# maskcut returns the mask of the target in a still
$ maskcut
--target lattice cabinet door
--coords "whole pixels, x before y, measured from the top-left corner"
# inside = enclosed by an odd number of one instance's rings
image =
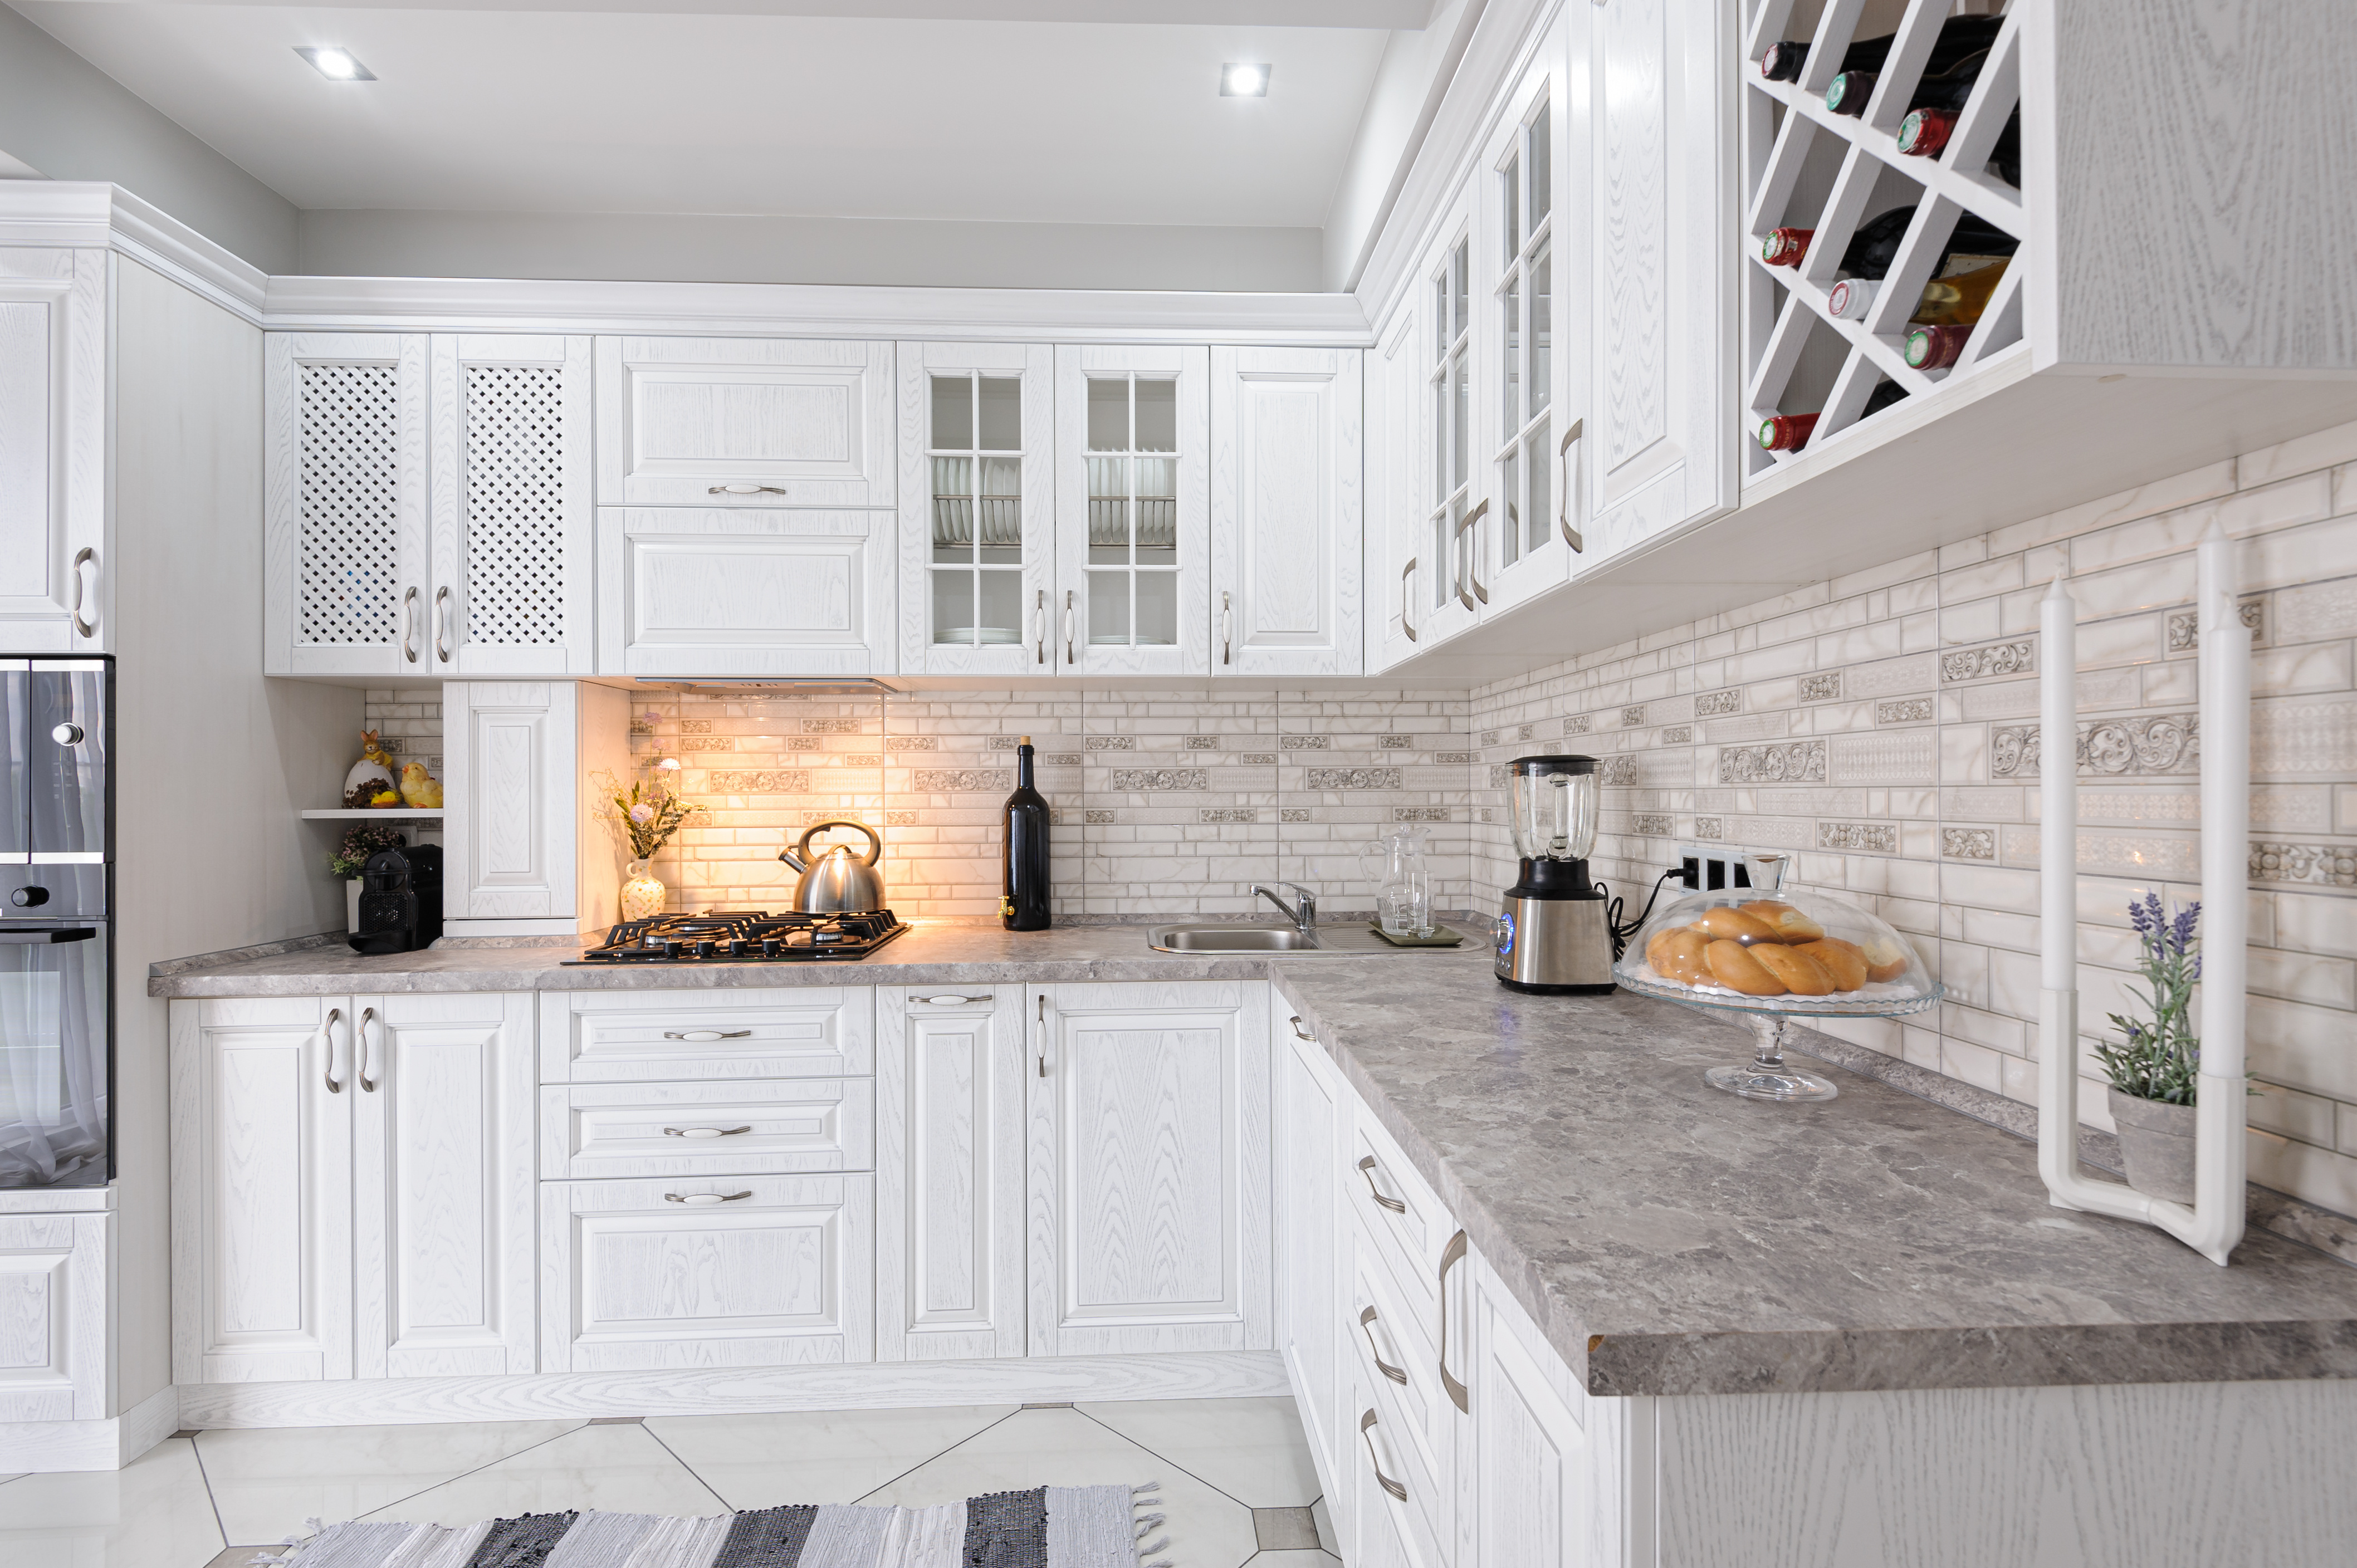
[[[587,337],[436,335],[432,344],[433,576],[429,621],[432,665],[436,674],[476,676],[587,674],[593,669],[591,339]]]
[[[1052,350],[1049,345],[908,342],[899,344],[899,668],[903,673],[1049,675],[1060,667],[1055,605],[1054,396]]]
[[[276,674],[421,676],[436,674],[431,621],[433,578],[428,544],[427,335],[273,333],[265,338],[265,671]]]

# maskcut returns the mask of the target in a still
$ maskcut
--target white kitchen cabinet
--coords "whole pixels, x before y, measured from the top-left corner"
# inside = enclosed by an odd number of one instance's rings
[[[609,689],[560,682],[454,682],[445,684],[445,920],[449,935],[564,935],[601,920],[611,901],[582,897],[582,873],[611,875],[610,855],[599,854],[597,841],[604,836],[590,808],[589,768],[615,764],[583,753],[585,736],[593,746],[622,724],[627,697]],[[592,723],[582,723],[584,705],[590,707]]]
[[[431,343],[432,597],[429,618],[435,673],[477,677],[587,674],[593,666],[593,615],[590,338],[583,336],[436,334]]]
[[[1030,1019],[1022,985],[884,988],[877,995],[877,1094],[878,1099],[877,1355],[880,1360],[972,1359],[1024,1355],[1024,1079]]]
[[[1035,1356],[1271,1349],[1268,990],[1264,983],[1064,984],[1038,988],[1028,1089],[1029,1348]]]
[[[599,669],[608,675],[735,677],[889,674],[894,670],[892,513],[881,510],[804,510],[676,507],[606,509],[599,513]]]
[[[1386,1423],[1373,1379],[1353,1364],[1350,1381],[1351,1471],[1343,1510],[1334,1510],[1347,1539],[1340,1544],[1351,1568],[1446,1568],[1415,1543],[1408,1512],[1409,1488],[1394,1440],[1394,1425]]]
[[[1477,623],[1481,608],[1478,534],[1490,506],[1491,468],[1481,458],[1476,392],[1488,355],[1474,326],[1474,199],[1469,183],[1438,217],[1436,241],[1428,247],[1419,280],[1410,285],[1418,303],[1415,348],[1420,433],[1414,530],[1419,649],[1445,642]]]
[[[544,1183],[541,1188],[542,1371],[578,1372],[863,1362],[874,1359],[874,1176],[754,1176]]]
[[[1733,245],[1738,181],[1732,156],[1733,15],[1719,0],[1616,0],[1591,11],[1587,101],[1593,105],[1587,209],[1594,283],[1588,302],[1591,382],[1584,413],[1585,570],[1652,538],[1733,508],[1737,498],[1738,391]]]
[[[109,1411],[109,1312],[107,1288],[112,1215],[102,1212],[0,1213],[0,1423],[102,1420]]]
[[[1363,557],[1369,578],[1362,598],[1368,631],[1367,670],[1380,674],[1422,649],[1429,588],[1425,574],[1436,568],[1418,549],[1426,521],[1421,499],[1423,384],[1417,295],[1412,293],[1383,321],[1365,359],[1366,444]]]
[[[1476,1258],[1468,1269],[1473,1311],[1469,1345],[1468,1452],[1459,1463],[1469,1473],[1473,1524],[1459,1541],[1485,1568],[1566,1568],[1621,1560],[1609,1547],[1627,1522],[1617,1514],[1603,1520],[1588,1494],[1596,1482],[1584,1423],[1589,1398],[1485,1262]]]
[[[1299,1019],[1290,1017],[1281,998],[1272,998],[1272,1050],[1276,1064],[1275,1173],[1276,1335],[1321,1484],[1332,1494],[1344,1466],[1350,1463],[1346,1378],[1341,1331],[1346,1311],[1341,1287],[1351,1232],[1340,1203],[1340,1183],[1352,1101],[1321,1047],[1302,1037]]]
[[[1057,572],[1050,608],[1050,651],[1058,673],[1089,675],[1208,674],[1210,460],[1209,349],[1195,347],[1061,346],[1056,349]]]
[[[103,249],[0,249],[0,645],[13,653],[106,652],[112,649],[106,496],[108,434],[106,374],[107,255]]]
[[[899,344],[899,670],[909,674],[1049,674],[1055,583],[1054,410],[1053,351],[1049,345],[908,342]]]
[[[597,344],[597,499],[604,506],[763,506],[852,508],[889,507],[894,503],[893,347],[891,342],[755,338],[599,338]]]
[[[533,1017],[529,993],[356,995],[351,1001],[355,1042],[351,1187],[355,1375],[363,1378],[515,1375],[534,1370]]]
[[[1361,670],[1362,357],[1360,350],[1221,347],[1211,354],[1211,669],[1215,675],[1351,675]]]
[[[430,677],[437,671],[430,515],[428,417],[429,336],[422,333],[272,333],[265,336],[264,670],[272,674]]]
[[[687,990],[607,990],[539,993],[541,1080],[549,1084],[616,1084],[754,1081],[764,1079],[839,1079],[875,1072],[875,993],[869,988],[784,985],[772,988],[730,987]]]
[[[871,1168],[875,1165],[876,1110],[872,1079],[804,1079],[553,1085],[540,1090],[540,1172],[544,1179],[834,1172]]]

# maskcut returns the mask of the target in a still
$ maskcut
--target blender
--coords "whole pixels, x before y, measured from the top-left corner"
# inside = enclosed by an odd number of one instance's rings
[[[1520,992],[1540,993],[1601,993],[1614,989],[1612,940],[1606,895],[1590,881],[1587,864],[1598,829],[1600,782],[1596,759],[1582,756],[1540,756],[1517,758],[1507,766],[1512,832],[1520,861],[1519,880],[1506,891],[1493,929],[1494,971],[1501,984]]]

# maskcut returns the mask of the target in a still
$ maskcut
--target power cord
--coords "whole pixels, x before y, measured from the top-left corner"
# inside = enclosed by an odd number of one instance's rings
[[[1609,886],[1599,880],[1596,886],[1609,896],[1607,909],[1608,924],[1611,933],[1614,961],[1619,961],[1625,954],[1629,941],[1643,926],[1656,902],[1663,885],[1673,877],[1684,877],[1684,867],[1674,867],[1663,874],[1653,886],[1644,908],[1632,922],[1622,923],[1623,899],[1618,895],[1609,893]]]

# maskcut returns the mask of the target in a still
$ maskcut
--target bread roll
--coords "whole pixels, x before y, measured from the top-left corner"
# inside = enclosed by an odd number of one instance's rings
[[[1731,940],[1747,945],[1759,942],[1778,940],[1774,931],[1764,922],[1737,908],[1728,907],[1715,907],[1704,911],[1696,919],[1692,929],[1707,933],[1712,938]]]
[[[1812,957],[1827,972],[1835,991],[1856,991],[1867,983],[1868,968],[1864,953],[1858,946],[1846,940],[1828,937],[1795,949]]]
[[[1739,906],[1740,911],[1760,920],[1770,928],[1779,940],[1788,944],[1798,945],[1821,940],[1826,935],[1821,925],[1790,904],[1774,900],[1755,900]]]
[[[1713,978],[1720,984],[1745,994],[1760,996],[1783,995],[1788,988],[1755,957],[1756,949],[1733,939],[1712,940],[1706,950],[1706,960]]]
[[[1681,933],[1678,929],[1671,928],[1657,932],[1648,942],[1644,951],[1645,962],[1658,972],[1663,972],[1663,961],[1661,955],[1671,938]]]
[[[1710,983],[1712,976],[1704,955],[1710,940],[1703,933],[1684,929],[1667,931],[1648,945],[1648,961],[1665,980],[1690,986]]]
[[[1760,944],[1746,950],[1747,955],[1756,961],[1794,994],[1809,996],[1826,995],[1835,988],[1826,970],[1813,958],[1795,948],[1779,944]]]
[[[1888,982],[1899,978],[1909,967],[1910,954],[1902,944],[1890,938],[1874,937],[1867,940],[1861,950],[1867,965],[1867,978],[1874,982]]]

